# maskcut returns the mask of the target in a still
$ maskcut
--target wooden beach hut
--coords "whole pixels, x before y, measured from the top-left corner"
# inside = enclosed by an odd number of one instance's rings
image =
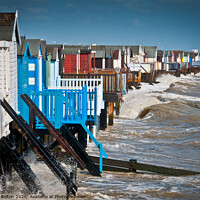
[[[16,10],[16,13],[0,13],[0,99],[6,98],[15,111],[18,111],[18,101],[17,80],[17,44],[21,45],[21,42],[18,23],[18,13]],[[0,105],[0,138],[9,134],[9,124],[12,120],[2,107]]]
[[[31,57],[31,55],[29,43],[22,35],[21,40],[21,45],[18,44],[17,47],[17,65],[18,71],[17,69],[18,83],[18,110],[23,110],[25,105],[20,96],[21,94],[28,93],[29,89],[29,60]]]
[[[53,45],[47,45],[47,51],[46,68],[46,88],[52,87],[56,87],[56,80],[60,78],[59,71],[59,57],[58,52],[60,48]]]

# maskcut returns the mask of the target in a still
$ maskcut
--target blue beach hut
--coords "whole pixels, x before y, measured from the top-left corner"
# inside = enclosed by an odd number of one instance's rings
[[[42,91],[45,85],[46,79],[45,75],[46,73],[46,41],[42,41],[39,39],[22,39],[25,43],[28,42],[31,56],[28,60],[28,86],[31,92],[32,91]]]
[[[21,46],[19,45],[17,45],[17,66],[18,86],[18,109],[21,110],[24,108],[23,102],[21,98],[20,97],[21,94],[26,93],[28,92],[29,88],[29,82],[28,84],[29,77],[28,70],[29,64],[29,60],[31,57],[31,55],[29,43],[27,40],[24,40],[24,37],[21,37]]]

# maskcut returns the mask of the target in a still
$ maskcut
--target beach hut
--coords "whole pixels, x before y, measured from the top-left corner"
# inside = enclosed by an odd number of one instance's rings
[[[96,52],[92,54],[92,68],[93,70],[98,69],[105,69],[105,50],[94,50],[91,52]]]
[[[189,71],[190,67],[190,66],[192,63],[192,52],[184,52],[184,54],[182,58],[182,65],[181,70],[186,72]]]
[[[60,78],[59,71],[59,54],[58,56],[59,47],[55,47],[54,45],[47,45],[47,52],[46,69],[46,86],[47,88],[52,87],[56,87],[56,80]]]
[[[18,102],[17,79],[17,44],[21,45],[21,42],[18,24],[18,13],[16,10],[16,13],[0,13],[0,99],[5,98],[10,104],[15,111],[18,111]],[[12,120],[0,105],[0,138],[9,134],[9,124]]]
[[[103,69],[104,71],[105,67],[105,59],[106,57],[105,46],[99,45],[91,45],[91,48],[90,46],[92,53],[92,70],[101,69]]]
[[[87,48],[89,47],[85,45],[63,45],[63,47],[60,52],[62,60],[60,64],[61,65],[60,68],[62,72],[60,73],[74,74],[75,73],[90,73],[91,71],[92,60],[91,57],[91,50]],[[61,75],[63,74],[59,74]]]
[[[157,70],[164,70],[164,51],[162,50],[157,50]]]
[[[28,42],[31,56],[28,60],[28,85],[30,90],[33,91],[42,91],[43,89],[46,85],[46,41],[43,41],[39,39],[26,39],[22,38],[22,42],[24,41],[25,43]]]
[[[137,46],[130,46],[130,62],[135,64],[144,63],[145,61],[145,56],[144,47],[139,45],[135,45]]]
[[[24,107],[25,106],[24,103],[20,97],[20,95],[28,92],[29,88],[29,82],[28,84],[29,76],[28,70],[29,66],[29,59],[31,58],[31,54],[29,44],[27,40],[24,40],[24,37],[21,37],[21,45],[18,44],[17,47],[17,63],[18,71],[17,69],[18,83],[18,110],[22,110]]]
[[[151,68],[150,70],[152,71],[157,70],[157,64],[156,66],[157,60],[157,46],[144,46],[145,58],[144,63],[146,63],[151,64]]]

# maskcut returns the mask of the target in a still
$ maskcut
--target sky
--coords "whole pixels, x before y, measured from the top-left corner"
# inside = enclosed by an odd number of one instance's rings
[[[200,0],[0,0],[0,12],[14,12],[18,9],[18,16],[20,34],[25,35],[27,39],[45,39],[49,44],[53,43],[57,43],[75,45],[79,44],[86,45],[94,44],[101,45],[133,45],[156,46],[160,49],[165,50],[179,50],[192,51],[192,49],[200,49]]]

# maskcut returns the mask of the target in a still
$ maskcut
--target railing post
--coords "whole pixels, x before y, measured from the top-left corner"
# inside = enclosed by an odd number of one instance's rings
[[[117,93],[117,89],[118,83],[117,85],[118,81],[118,77],[116,71],[115,74],[115,93]]]
[[[97,124],[97,87],[95,87],[94,96],[94,120],[96,126]]]
[[[120,71],[120,80],[119,84],[121,85],[119,85],[120,89],[120,93],[122,94],[122,71]]]
[[[129,69],[127,69],[126,72],[126,90],[128,93],[128,77]]]
[[[82,90],[82,119],[84,122],[85,123],[87,119],[87,85],[85,85]]]
[[[58,78],[57,76],[56,81],[56,87],[60,87],[61,86],[60,81],[61,81],[59,76]]]
[[[42,105],[42,110],[41,110],[46,117],[46,111],[45,107],[46,103],[45,100],[46,92],[40,92],[41,98],[42,103],[41,101]]]
[[[60,123],[61,123],[61,119],[63,116],[62,111],[61,113],[62,105],[64,105],[60,102],[61,100],[60,92],[56,92],[54,93],[55,95],[55,128],[59,127]]]
[[[103,170],[103,155],[102,151],[103,147],[102,148],[102,143],[99,143],[98,148],[99,146],[99,170],[101,174]]]
[[[46,116],[48,120],[49,118],[49,99],[50,93],[48,93],[46,97]]]

